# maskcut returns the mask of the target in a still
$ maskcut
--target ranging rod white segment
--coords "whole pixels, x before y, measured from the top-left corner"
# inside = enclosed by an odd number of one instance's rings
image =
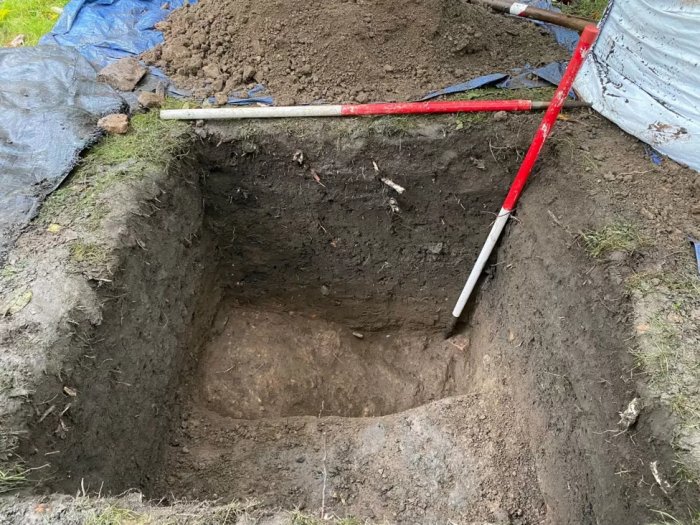
[[[479,277],[509,218],[511,212],[503,208],[501,208],[482,249],[472,269],[467,281],[453,310],[452,315],[456,318],[460,317],[463,310],[477,282]]]
[[[166,120],[204,120],[250,118],[273,118],[296,117],[324,117],[341,116],[342,105],[314,105],[312,106],[288,106],[217,108],[160,110],[160,118]]]

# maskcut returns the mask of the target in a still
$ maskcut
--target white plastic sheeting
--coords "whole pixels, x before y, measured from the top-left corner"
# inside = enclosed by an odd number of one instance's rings
[[[626,131],[682,164],[700,171],[700,0],[614,0],[609,6],[601,23],[601,33],[574,86],[581,97],[592,104],[594,109]]]

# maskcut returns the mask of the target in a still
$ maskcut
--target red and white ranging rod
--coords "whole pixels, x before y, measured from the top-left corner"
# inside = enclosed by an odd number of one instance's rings
[[[199,120],[275,118],[367,116],[474,112],[527,111],[549,108],[550,101],[540,101],[513,99],[508,100],[407,102],[331,105],[248,107],[232,107],[166,110],[160,110],[160,119],[173,120]],[[578,101],[566,101],[567,107],[585,107],[589,105]]]
[[[474,265],[452,313],[452,317],[446,331],[446,336],[451,335],[494,247],[498,240],[522,192],[528,178],[547,138],[550,134],[578,72],[599,31],[596,26],[591,24],[583,30],[577,46],[551,101],[536,132],[533,140],[523,160],[482,249]]]

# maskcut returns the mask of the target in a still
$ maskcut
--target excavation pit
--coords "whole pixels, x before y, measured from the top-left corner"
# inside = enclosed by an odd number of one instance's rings
[[[21,452],[34,467],[51,462],[42,479],[46,491],[74,494],[77,487],[112,495],[135,487],[156,501],[255,499],[268,509],[294,509],[402,523],[472,522],[585,523],[588,501],[608,511],[622,491],[607,459],[598,453],[603,438],[590,430],[615,426],[616,411],[600,408],[618,370],[599,349],[624,348],[625,340],[608,311],[589,308],[604,280],[574,248],[566,230],[551,228],[551,219],[585,202],[575,184],[578,174],[561,168],[559,144],[549,146],[513,224],[487,270],[457,336],[445,341],[442,334],[454,303],[537,124],[536,115],[512,115],[504,122],[482,117],[327,121],[290,125],[278,122],[200,127],[182,157],[109,197],[119,212],[105,217],[105,230],[113,233],[114,263],[102,274],[84,261],[75,261],[77,271],[89,276],[97,308],[82,304],[70,310],[63,340],[72,358],[34,394],[55,404],[57,391],[71,406],[37,409]],[[582,275],[595,284],[571,293],[567,287]],[[386,179],[405,189],[401,194]]]

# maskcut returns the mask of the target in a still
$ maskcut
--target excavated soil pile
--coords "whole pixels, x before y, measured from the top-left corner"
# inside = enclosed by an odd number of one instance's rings
[[[247,0],[201,0],[198,4],[178,10],[160,28],[165,34],[165,44],[144,56],[147,61],[164,69],[177,85],[192,89],[197,97],[234,94],[241,96],[245,89],[257,83],[266,85],[278,104],[325,102],[354,102],[410,100],[458,81],[528,63],[533,65],[566,58],[567,52],[557,45],[551,36],[530,22],[493,13],[481,7],[452,0],[383,0],[375,2],[339,0],[309,1],[302,6],[295,0],[258,3]]]

